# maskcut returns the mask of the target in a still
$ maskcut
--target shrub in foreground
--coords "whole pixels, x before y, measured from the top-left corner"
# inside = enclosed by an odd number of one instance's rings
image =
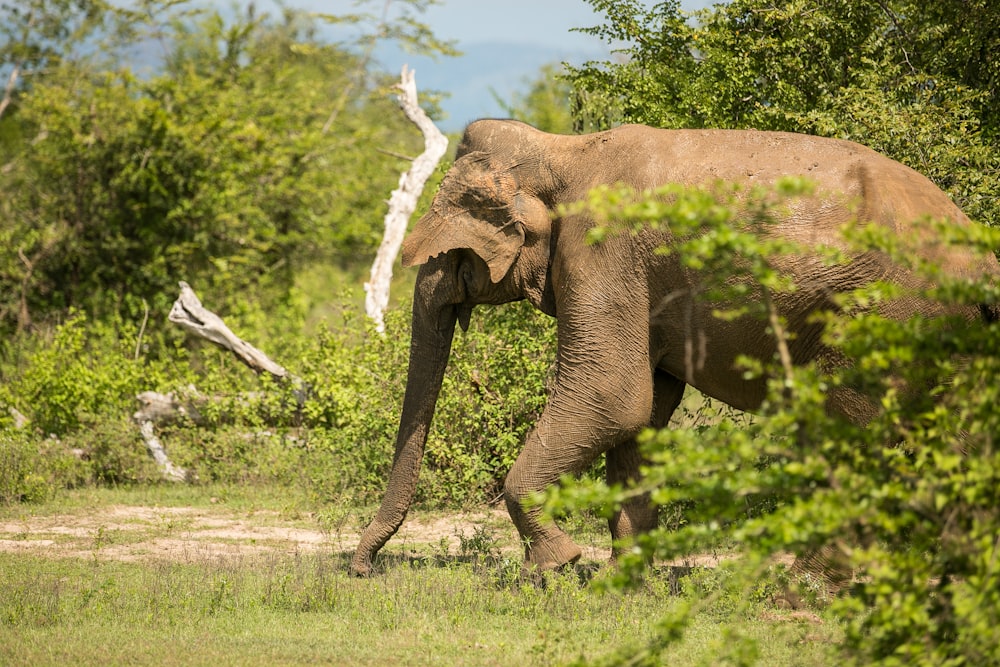
[[[916,261],[905,240],[860,225],[848,235],[857,250],[884,253],[928,278],[935,286],[907,294],[891,283],[877,283],[840,296],[838,312],[825,315],[825,342],[840,349],[851,363],[835,370],[744,361],[747,374],[769,373],[769,398],[758,417],[739,424],[729,416],[714,424],[646,433],[643,443],[651,462],[641,489],[608,488],[599,483],[568,484],[548,497],[549,508],[595,507],[606,511],[638,491],[649,490],[656,505],[684,512],[679,526],[646,535],[626,558],[614,584],[626,585],[640,578],[648,560],[736,546],[740,555],[723,587],[733,592],[753,590],[782,569],[774,565],[782,554],[810,558],[822,553],[817,572],[785,572],[792,589],[845,624],[844,658],[859,664],[1000,664],[1000,539],[1000,445],[1000,324],[939,318],[891,319],[879,314],[879,306],[903,297],[972,305],[1000,303],[1000,286],[975,278],[949,278],[935,266]],[[762,291],[796,289],[773,274],[774,254],[789,251],[734,232],[725,211],[703,192],[676,193],[677,209],[661,199],[630,209],[674,224],[671,214],[686,205],[698,231],[678,249],[683,262],[719,264],[719,276],[749,275]],[[877,409],[877,417],[863,427],[826,412],[824,399],[832,387],[848,385],[860,390]],[[933,237],[940,243],[970,245],[987,254],[1000,245],[1000,232],[980,227],[961,229],[935,224]],[[646,650],[654,656],[683,634],[698,603],[672,614]],[[727,310],[728,285],[719,281],[720,312]],[[834,598],[826,583],[844,584]],[[630,208],[614,209],[627,220]]]

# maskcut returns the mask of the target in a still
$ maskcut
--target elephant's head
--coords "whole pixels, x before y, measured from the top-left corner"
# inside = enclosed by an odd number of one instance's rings
[[[545,154],[546,135],[527,125],[513,121],[480,121],[469,126],[459,147],[455,163],[446,176],[427,214],[420,219],[402,246],[403,266],[420,265],[454,251],[470,263],[459,267],[458,284],[464,289],[465,304],[498,303],[525,298],[541,297],[534,292],[543,284],[547,272],[551,218],[549,209],[556,184]]]
[[[418,222],[402,246],[403,266],[421,265],[414,290],[411,346],[406,390],[390,480],[379,511],[362,536],[351,567],[356,574],[368,574],[373,556],[399,528],[412,501],[426,439],[448,359],[456,321],[466,328],[473,305],[487,303],[496,304],[528,298],[543,311],[555,314],[546,285],[552,224],[548,204],[555,184],[544,158],[544,134],[526,125],[512,121],[478,121],[467,128],[455,160],[426,214]]]

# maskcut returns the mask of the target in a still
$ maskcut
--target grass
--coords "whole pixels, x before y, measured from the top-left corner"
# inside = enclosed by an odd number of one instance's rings
[[[672,594],[666,574],[653,575],[642,589],[627,593],[601,593],[582,583],[578,571],[550,576],[538,585],[518,582],[519,561],[500,549],[489,525],[461,538],[462,550],[455,554],[429,544],[421,556],[393,554],[382,561],[383,575],[363,580],[347,576],[348,552],[327,547],[312,552],[260,551],[224,557],[193,552],[183,559],[123,561],[103,556],[105,545],[95,538],[91,554],[81,557],[56,557],[41,553],[0,553],[0,665],[102,664],[213,665],[333,664],[338,665],[546,665],[613,660],[617,649],[642,646],[655,632],[657,621],[677,606],[696,601],[696,593]],[[805,622],[757,603],[733,612],[729,605],[712,603],[696,617],[682,641],[662,658],[667,664],[714,664],[720,653],[741,646],[725,629],[735,619],[742,635],[756,640],[760,665],[826,665],[837,631],[835,623]],[[91,514],[111,505],[149,504],[219,508],[193,489],[159,487],[130,491],[89,491],[50,505],[33,507],[36,514]],[[309,521],[286,493],[266,490],[231,500],[243,517],[262,510],[286,516],[293,523]],[[175,526],[153,523],[139,532],[150,538],[180,530]],[[0,518],[16,521],[30,506],[0,509]],[[107,540],[135,540],[109,529]]]

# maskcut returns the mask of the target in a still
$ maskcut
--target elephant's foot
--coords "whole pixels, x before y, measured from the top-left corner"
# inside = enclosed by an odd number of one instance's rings
[[[524,570],[538,572],[552,570],[574,563],[581,557],[582,551],[567,534],[558,528],[551,518],[543,516],[541,509],[536,506],[526,505],[524,501],[537,491],[545,488],[546,479],[539,480],[535,475],[524,475],[522,469],[527,466],[526,449],[515,463],[505,482],[504,495],[508,512],[525,546]],[[534,466],[528,466],[529,470]]]
[[[350,568],[351,575],[361,577],[369,577],[373,572],[373,561],[375,556],[388,540],[398,529],[402,522],[405,512],[390,514],[388,519],[381,518],[378,513],[363,532],[361,538],[353,556]]]
[[[622,555],[634,547],[636,538],[649,532],[658,526],[658,510],[650,504],[647,494],[640,498],[632,500],[624,506],[609,519],[609,527],[613,541],[611,561],[615,562]]]
[[[355,552],[350,567],[350,571],[351,575],[362,578],[366,578],[372,575],[372,559],[366,555],[362,554],[359,552]]]
[[[551,538],[545,538],[528,542],[525,551],[525,569],[529,570],[544,571],[553,570],[576,563],[583,553],[580,548],[567,534],[561,533]]]
[[[837,596],[851,585],[854,578],[854,572],[849,555],[841,545],[830,543],[797,556],[789,569],[789,574],[793,584],[784,596],[793,608],[801,608],[802,601],[795,588],[804,583],[813,595],[821,599],[829,599]]]

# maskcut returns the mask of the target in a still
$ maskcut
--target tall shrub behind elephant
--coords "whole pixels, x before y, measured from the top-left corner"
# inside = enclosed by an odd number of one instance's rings
[[[585,214],[559,215],[560,207],[583,200],[596,185],[621,183],[640,191],[666,184],[704,185],[718,181],[768,185],[785,176],[803,176],[817,183],[816,194],[796,201],[767,232],[807,246],[845,247],[839,228],[853,221],[870,221],[903,235],[913,232],[912,222],[927,216],[971,224],[943,192],[915,171],[854,143],[786,133],[710,130],[662,130],[634,125],[582,136],[551,135],[514,121],[483,120],[467,127],[453,164],[432,204],[403,245],[404,266],[421,265],[414,292],[409,370],[392,471],[381,507],[363,534],[351,566],[356,574],[370,573],[373,557],[401,525],[410,506],[456,323],[466,328],[473,306],[526,299],[557,320],[557,377],[543,412],[505,480],[506,505],[524,543],[526,565],[548,570],[575,561],[582,552],[569,536],[523,501],[568,473],[579,472],[604,452],[609,483],[636,480],[642,460],[634,438],[642,428],[666,426],[687,384],[740,410],[758,409],[766,394],[766,379],[745,377],[735,364],[741,354],[768,362],[777,348],[765,321],[747,317],[728,321],[713,317],[713,305],[698,298],[701,277],[657,249],[673,242],[668,232],[649,230],[612,236],[597,245],[586,242],[594,222]],[[782,266],[799,288],[793,293],[774,294],[774,305],[792,333],[788,347],[794,362],[840,363],[834,351],[825,347],[810,314],[832,306],[834,295],[883,279],[915,286],[918,279],[880,254],[866,253],[832,266],[807,255],[785,257]],[[926,257],[956,276],[1000,275],[996,260],[929,243]],[[647,499],[635,498],[609,521],[613,539],[622,540],[653,528],[658,520]],[[873,406],[847,387],[830,391],[827,408],[861,424],[873,417]],[[882,306],[882,312],[896,318],[940,313],[941,305],[903,298]],[[988,311],[969,308],[960,314],[973,321]]]

